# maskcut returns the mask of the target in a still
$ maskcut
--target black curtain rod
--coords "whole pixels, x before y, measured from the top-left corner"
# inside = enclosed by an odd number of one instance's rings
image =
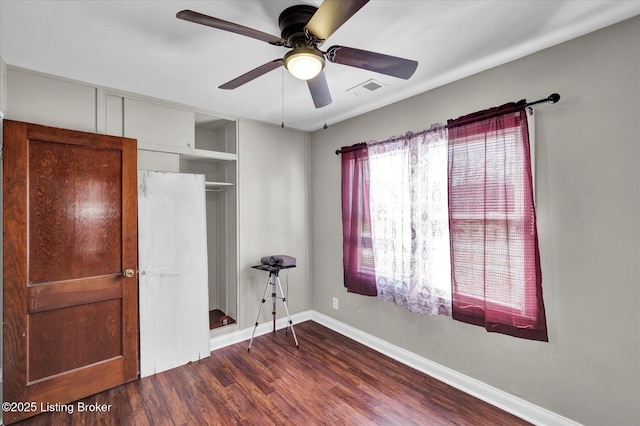
[[[528,107],[538,104],[543,103],[555,104],[556,103],[560,100],[560,95],[557,93],[553,93],[546,98],[531,102],[525,104],[525,108]],[[339,155],[343,152],[339,149],[338,148],[335,152],[336,155]]]
[[[560,95],[557,93],[553,93],[546,98],[542,99],[532,102],[527,103],[525,106],[526,107],[542,103],[546,103],[553,104],[557,103],[560,99]]]

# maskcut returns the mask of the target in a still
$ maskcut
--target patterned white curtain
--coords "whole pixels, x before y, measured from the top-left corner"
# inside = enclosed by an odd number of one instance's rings
[[[439,124],[417,134],[410,133],[398,138],[368,143],[370,162],[370,192],[372,240],[376,269],[376,284],[379,299],[390,301],[411,311],[431,315],[451,315],[451,272],[447,198],[447,166],[448,162],[447,131],[445,125]]]

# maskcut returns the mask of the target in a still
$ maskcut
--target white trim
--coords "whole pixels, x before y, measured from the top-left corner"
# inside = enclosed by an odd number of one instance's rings
[[[311,311],[310,319],[371,348],[410,367],[422,372],[501,409],[517,416],[536,425],[555,426],[579,426],[579,423],[543,408],[470,377],[415,354],[325,315],[315,311]]]
[[[254,326],[240,330],[210,338],[210,346],[212,351],[231,345],[245,341],[250,339],[253,332]],[[303,312],[291,315],[291,319],[293,323],[294,329],[296,324],[306,321],[311,319],[312,311]],[[271,320],[258,324],[254,337],[266,334],[272,331],[272,321]],[[288,322],[286,317],[276,319],[276,329],[279,330],[286,327]]]
[[[106,134],[107,123],[106,116],[106,97],[104,89],[100,87],[95,87],[96,97],[96,127],[95,132],[99,134]]]
[[[477,398],[534,424],[548,426],[579,426],[581,424],[482,382],[422,357],[318,312],[312,310],[292,315],[292,321],[294,325],[309,320],[316,322],[423,373],[435,378]],[[249,340],[253,331],[253,326],[242,330],[211,338],[211,351],[227,346]],[[258,325],[255,336],[266,334],[273,330],[270,321]],[[277,330],[284,328],[287,324],[286,318],[279,318],[276,323]]]

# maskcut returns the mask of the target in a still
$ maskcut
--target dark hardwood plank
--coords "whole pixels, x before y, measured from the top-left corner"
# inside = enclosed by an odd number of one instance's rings
[[[311,321],[295,325],[301,348],[294,347],[292,335],[282,330],[255,338],[251,351],[247,351],[248,341],[214,351],[211,358],[190,364],[127,384],[83,400],[84,404],[111,404],[110,411],[105,413],[77,412],[70,414],[64,412],[46,413],[24,421],[18,425],[87,425],[91,424],[120,425],[233,425],[237,424],[270,425],[330,424],[335,425],[391,424],[414,425],[527,425],[527,422],[449,386]]]

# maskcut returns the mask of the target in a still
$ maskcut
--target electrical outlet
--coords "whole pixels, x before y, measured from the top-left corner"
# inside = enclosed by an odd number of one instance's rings
[[[339,308],[339,302],[337,297],[333,297],[333,309],[338,310]]]

